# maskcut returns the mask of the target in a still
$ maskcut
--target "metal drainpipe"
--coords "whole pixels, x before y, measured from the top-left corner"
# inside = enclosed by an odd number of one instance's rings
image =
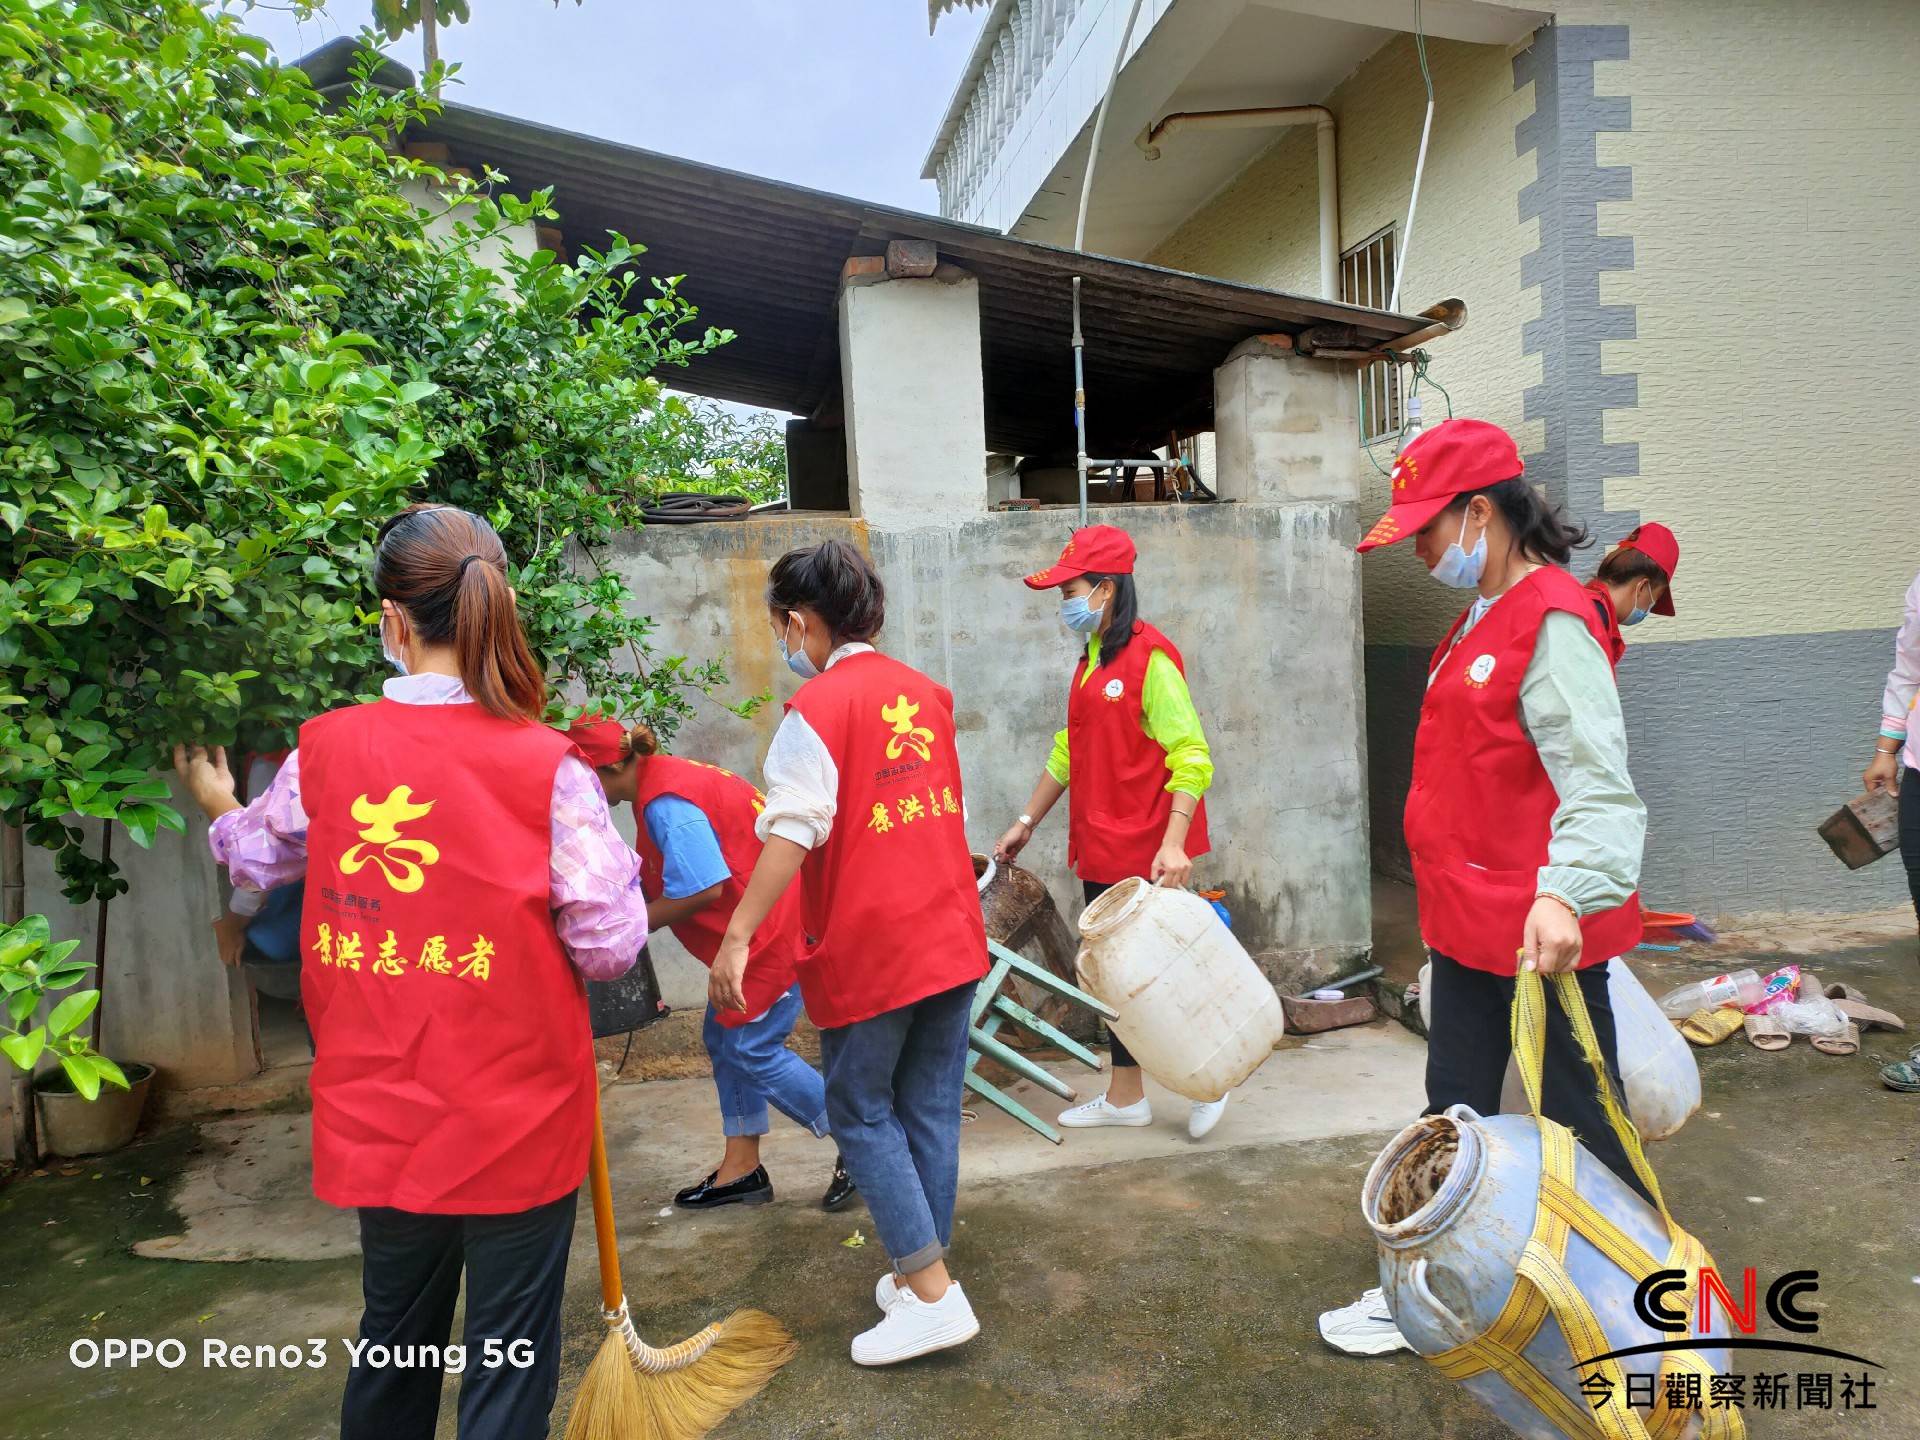
[[[1338,301],[1339,231],[1336,121],[1330,110],[1320,105],[1277,107],[1251,107],[1170,114],[1137,136],[1136,144],[1148,161],[1160,159],[1159,142],[1176,130],[1214,130],[1296,125],[1312,122],[1316,128],[1319,263],[1321,299]]]

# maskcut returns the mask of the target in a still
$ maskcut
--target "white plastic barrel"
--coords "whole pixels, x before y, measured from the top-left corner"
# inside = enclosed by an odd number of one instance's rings
[[[1436,1355],[1478,1338],[1495,1323],[1514,1288],[1519,1260],[1533,1230],[1541,1171],[1539,1125],[1529,1114],[1480,1118],[1469,1107],[1457,1106],[1402,1130],[1376,1159],[1363,1186],[1363,1212],[1378,1241],[1381,1286],[1397,1327],[1421,1355]],[[1647,1343],[1652,1332],[1636,1314],[1633,1297],[1638,1280],[1576,1234],[1566,1243],[1565,1262],[1569,1277],[1605,1331],[1609,1350]],[[1574,1184],[1580,1195],[1658,1262],[1669,1253],[1669,1237],[1657,1211],[1581,1147],[1575,1159]],[[1489,1370],[1459,1382],[1525,1440],[1564,1440],[1564,1431],[1502,1376]],[[1582,1376],[1559,1328],[1549,1315],[1522,1353],[1538,1379],[1558,1388],[1581,1414],[1591,1413],[1591,1401],[1577,1389]],[[1657,1375],[1662,1356],[1652,1353],[1619,1361],[1626,1375]],[[1725,1349],[1702,1349],[1705,1363],[1724,1372],[1729,1358]],[[1712,1335],[1722,1339],[1728,1334],[1725,1316],[1717,1316]]]
[[[1628,1112],[1644,1141],[1664,1140],[1676,1134],[1701,1105],[1702,1095],[1698,1066],[1692,1050],[1624,960],[1617,957],[1608,962],[1608,992],[1616,1030],[1618,1057]],[[1516,1064],[1510,1062],[1503,1085],[1501,1107],[1504,1113],[1526,1113],[1527,1107]],[[1421,968],[1419,1004],[1423,1022],[1431,1032],[1431,964]]]
[[[1196,1101],[1215,1101],[1244,1082],[1271,1053],[1285,1029],[1282,1008],[1276,992],[1207,901],[1193,892],[1152,886],[1138,877],[1117,883],[1084,911],[1078,923],[1083,942],[1076,966],[1081,986],[1119,1012],[1111,1027],[1145,1071],[1171,1090]]]

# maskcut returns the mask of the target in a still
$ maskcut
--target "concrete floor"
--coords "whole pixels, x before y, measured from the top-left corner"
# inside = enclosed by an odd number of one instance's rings
[[[1413,1356],[1358,1362],[1324,1349],[1313,1316],[1373,1283],[1373,1248],[1357,1209],[1359,1178],[1387,1135],[1419,1107],[1423,1042],[1386,1023],[1286,1044],[1201,1146],[1185,1140],[1182,1102],[1162,1103],[1155,1129],[1071,1135],[1057,1150],[989,1111],[966,1129],[964,1183],[953,1263],[986,1327],[964,1351],[892,1372],[860,1372],[846,1360],[847,1339],[876,1318],[869,1292],[881,1267],[863,1212],[826,1217],[813,1204],[831,1161],[825,1147],[783,1125],[767,1146],[778,1204],[699,1217],[659,1213],[673,1190],[710,1165],[715,1107],[701,1079],[616,1085],[607,1100],[629,1292],[651,1338],[677,1338],[736,1305],[776,1312],[803,1341],[802,1353],[765,1394],[717,1432],[724,1437],[1021,1437],[1412,1436],[1473,1440],[1506,1433]],[[336,1338],[325,1369],[242,1371],[203,1368],[202,1339],[279,1344],[352,1334],[358,1310],[352,1225],[305,1196],[302,1116],[270,1113],[167,1131],[105,1160],[53,1168],[0,1191],[0,1384],[9,1438],[193,1434],[199,1440],[328,1437],[346,1367]],[[1678,1212],[1728,1268],[1820,1269],[1821,1342],[1880,1361],[1875,1411],[1749,1414],[1753,1435],[1908,1436],[1920,1433],[1920,1249],[1912,1158],[1920,1098],[1883,1091],[1874,1070],[1907,1050],[1908,1038],[1873,1035],[1858,1058],[1824,1058],[1802,1044],[1769,1056],[1736,1041],[1702,1054],[1705,1111],[1653,1156]],[[1819,971],[1920,1022],[1920,974],[1911,940],[1828,949],[1867,933],[1821,925],[1744,953],[1773,964],[1814,950]],[[190,1355],[180,1369],[76,1370],[67,1359],[73,1340],[112,1337],[182,1338]],[[563,1406],[599,1339],[590,1230],[582,1223],[569,1291]],[[1724,948],[1662,965],[1654,990],[1724,965]],[[1825,1369],[1828,1363],[1756,1356],[1750,1369]]]

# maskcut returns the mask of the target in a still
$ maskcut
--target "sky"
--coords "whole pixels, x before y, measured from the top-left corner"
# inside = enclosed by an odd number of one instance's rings
[[[587,0],[555,6],[551,0],[472,0],[473,22],[441,28],[441,57],[462,67],[446,98],[568,129],[866,200],[936,212],[936,190],[919,172],[986,12],[951,12],[929,37],[925,0]],[[307,22],[263,3],[244,22],[288,61],[370,22],[371,0],[333,0]],[[387,47],[405,64],[421,68],[417,32]]]

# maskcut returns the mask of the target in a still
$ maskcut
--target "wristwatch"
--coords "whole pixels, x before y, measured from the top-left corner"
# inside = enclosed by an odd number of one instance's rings
[[[1022,813],[1017,818],[1017,822],[1030,830],[1034,828],[1035,823],[1032,817],[1028,814]]]

